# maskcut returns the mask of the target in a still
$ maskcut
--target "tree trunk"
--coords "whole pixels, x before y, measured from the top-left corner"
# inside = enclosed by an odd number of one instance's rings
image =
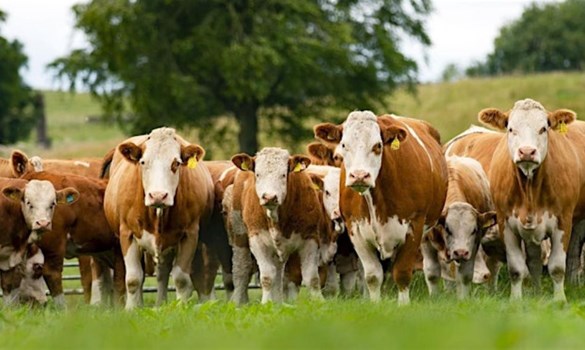
[[[236,112],[236,116],[240,127],[239,138],[239,143],[240,151],[253,156],[258,150],[258,142],[257,138],[258,130],[258,121],[257,112],[258,108],[254,105],[243,105]]]

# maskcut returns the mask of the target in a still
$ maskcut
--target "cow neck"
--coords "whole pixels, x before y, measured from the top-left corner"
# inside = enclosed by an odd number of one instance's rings
[[[514,184],[520,194],[520,201],[516,204],[520,204],[520,208],[525,211],[526,218],[534,218],[536,213],[537,208],[546,208],[547,205],[552,203],[540,203],[546,198],[543,198],[543,194],[548,193],[554,193],[554,189],[550,189],[550,182],[546,180],[550,173],[549,168],[551,154],[548,154],[547,156],[537,169],[535,169],[531,177],[525,176],[519,168],[510,160],[510,162],[513,167],[515,176],[514,179]]]
[[[12,168],[9,160],[8,159],[0,158],[0,177],[12,178],[13,176],[12,172]]]

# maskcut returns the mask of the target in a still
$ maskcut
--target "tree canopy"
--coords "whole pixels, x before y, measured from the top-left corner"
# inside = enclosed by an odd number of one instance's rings
[[[505,73],[519,73],[573,70],[582,70],[585,66],[585,20],[585,0],[568,0],[561,3],[539,4],[533,4],[527,7],[520,18],[503,27],[494,43],[494,50],[487,58],[485,62],[478,62],[467,69],[467,75],[495,75]]]
[[[31,103],[31,89],[23,82],[20,72],[21,68],[25,66],[27,62],[27,58],[22,49],[22,44],[16,40],[10,41],[0,35],[0,144],[10,144],[28,136],[35,122],[29,107]],[[0,10],[0,24],[5,21],[6,17],[5,13]]]
[[[425,19],[431,10],[430,0],[262,0],[95,0],[74,6],[77,28],[85,32],[90,44],[88,48],[74,51],[50,64],[58,76],[66,79],[73,89],[81,83],[101,100],[107,114],[113,115],[134,133],[142,133],[162,124],[206,126],[219,116],[233,116],[240,125],[239,140],[240,150],[252,153],[257,150],[258,115],[280,120],[272,126],[279,128],[285,138],[296,139],[303,133],[303,118],[320,116],[335,108],[351,109],[379,107],[398,84],[415,82],[417,69],[415,61],[401,53],[399,42],[408,37],[427,45],[431,43],[424,27]]]

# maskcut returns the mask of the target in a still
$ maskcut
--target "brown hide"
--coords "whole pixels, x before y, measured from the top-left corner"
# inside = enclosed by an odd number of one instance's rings
[[[503,139],[505,139],[505,134],[501,133],[488,132],[482,133],[472,133],[455,138],[447,143],[444,148],[449,153],[445,155],[447,156],[453,155],[472,158],[478,161],[482,166],[487,175],[489,172],[489,167],[496,148],[499,142]]]

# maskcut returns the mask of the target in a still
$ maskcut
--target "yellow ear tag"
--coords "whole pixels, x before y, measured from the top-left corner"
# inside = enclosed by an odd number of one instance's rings
[[[394,150],[398,150],[400,147],[400,142],[398,138],[397,137],[392,141],[391,145],[391,149]]]
[[[321,190],[319,186],[317,184],[313,183],[312,184],[313,189],[317,190],[317,191]]]
[[[190,158],[189,157],[188,163],[187,165],[189,169],[195,169],[197,166],[198,162],[195,156],[194,156]]]
[[[560,134],[564,134],[568,132],[568,127],[566,123],[565,122],[561,122],[559,125],[559,126],[558,130]]]
[[[297,163],[294,168],[293,171],[294,172],[300,172],[302,169],[302,165],[301,163]]]
[[[249,168],[247,162],[242,162],[240,166],[242,170],[247,171]]]

